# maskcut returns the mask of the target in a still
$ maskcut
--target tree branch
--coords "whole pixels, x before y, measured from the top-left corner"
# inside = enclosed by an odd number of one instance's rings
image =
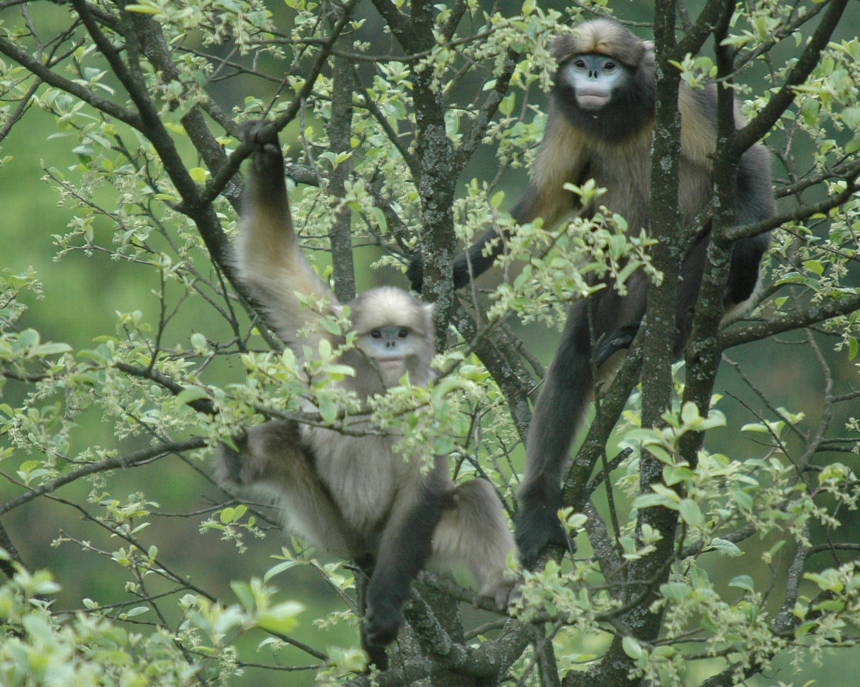
[[[10,511],[37,497],[54,491],[60,487],[86,476],[119,468],[133,467],[162,457],[168,454],[202,448],[206,446],[206,440],[200,436],[188,440],[163,444],[115,458],[109,458],[99,462],[89,464],[50,482],[46,483],[0,505],[0,515]]]

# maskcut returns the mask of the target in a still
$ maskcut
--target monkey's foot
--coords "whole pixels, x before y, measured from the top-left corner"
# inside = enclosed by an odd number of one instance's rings
[[[419,293],[421,292],[423,285],[423,257],[420,250],[412,255],[406,271],[406,275],[411,284],[413,290]]]
[[[497,609],[503,611],[512,602],[520,596],[519,588],[522,582],[522,577],[518,575],[514,576],[511,572],[506,569],[496,579],[486,582],[479,591],[478,596],[488,598],[493,600]]]
[[[368,667],[375,666],[378,671],[382,672],[388,670],[388,658],[386,650],[386,645],[379,646],[371,644],[367,639],[366,634],[366,625],[365,631],[362,635],[362,648],[368,656]]]
[[[515,537],[519,553],[520,560],[524,568],[532,569],[536,563],[542,551],[550,545],[556,545],[568,551],[573,555],[576,551],[576,543],[567,536],[557,516],[558,508],[544,505],[530,506],[525,502],[517,519]]]

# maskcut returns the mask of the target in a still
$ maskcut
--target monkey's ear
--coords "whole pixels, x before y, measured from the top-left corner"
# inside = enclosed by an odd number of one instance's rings
[[[425,321],[426,331],[429,332],[433,330],[433,323],[435,308],[435,304],[431,303],[421,303],[421,311],[423,314]]]
[[[558,34],[551,39],[549,46],[549,50],[552,57],[560,64],[576,53],[576,38],[568,33],[563,34]]]

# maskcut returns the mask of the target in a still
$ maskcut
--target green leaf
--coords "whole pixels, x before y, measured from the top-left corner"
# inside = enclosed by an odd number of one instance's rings
[[[371,211],[376,222],[380,229],[380,231],[383,235],[388,233],[388,224],[387,219],[385,215],[381,209],[377,207],[372,207]]]
[[[43,642],[46,646],[53,647],[57,644],[53,631],[49,623],[44,616],[33,613],[26,616],[22,619],[22,623],[25,629],[30,636]]]
[[[680,514],[683,520],[690,526],[697,526],[701,524],[703,519],[701,511],[697,503],[691,499],[685,498],[680,501],[679,508]]]
[[[795,631],[795,638],[799,639],[800,638],[807,634],[810,630],[819,624],[815,621],[803,623],[799,625]]]
[[[230,586],[236,596],[239,600],[244,609],[248,612],[252,612],[256,606],[253,592],[249,584],[241,581],[231,581]]]
[[[673,457],[661,446],[650,444],[643,447],[656,458],[664,464],[673,465],[674,461]]]
[[[655,483],[650,486],[654,492],[664,497],[674,504],[680,503],[681,498],[677,492],[659,483]],[[676,504],[673,508],[677,508]]]
[[[324,422],[328,425],[332,425],[337,418],[338,410],[336,403],[328,398],[323,398],[319,400],[319,412]]]
[[[204,184],[206,180],[207,173],[205,169],[200,167],[196,167],[189,170],[189,174],[194,181],[200,184]]]
[[[688,585],[681,583],[672,582],[661,585],[660,590],[662,595],[670,600],[678,602],[690,596],[691,591]]]
[[[636,498],[632,506],[637,509],[660,506],[668,506],[671,504],[673,508],[676,504],[663,496],[656,494],[643,494]]]
[[[126,618],[136,617],[137,616],[149,612],[151,608],[144,606],[140,606],[133,608],[128,611],[124,614]]]
[[[195,349],[205,349],[207,345],[206,339],[204,335],[198,332],[191,334],[190,341],[192,345]]]
[[[820,261],[816,260],[807,260],[802,263],[804,267],[812,271],[819,276],[823,275],[824,271],[824,266]]]
[[[813,606],[813,610],[831,612],[839,612],[845,609],[845,604],[842,600],[834,599],[832,600],[826,600],[818,603]]]
[[[129,12],[144,14],[149,14],[156,15],[161,14],[161,10],[156,8],[135,4],[131,5],[127,5],[123,8]]]
[[[209,399],[209,396],[206,390],[200,387],[187,387],[176,396],[176,402],[181,405],[190,403],[197,400],[205,399]]]
[[[635,660],[639,659],[644,653],[641,646],[633,637],[625,636],[622,641],[622,646],[626,655]]]
[[[698,408],[695,403],[691,402],[684,403],[681,413],[681,419],[686,424],[690,424],[697,420],[701,419]]]
[[[728,586],[743,589],[752,592],[754,591],[754,583],[752,578],[748,575],[740,575],[733,578],[728,584]]]
[[[302,564],[300,561],[292,560],[288,560],[272,567],[264,574],[263,581],[266,582],[271,578],[282,572]]]
[[[283,634],[293,629],[298,623],[296,616],[304,610],[304,605],[294,601],[289,601],[277,605],[258,614],[256,618],[256,625],[262,629],[276,633]]]
[[[738,490],[733,490],[731,493],[731,497],[741,509],[749,511],[753,510],[753,500],[751,496],[745,492]]]
[[[722,552],[734,557],[742,555],[741,549],[731,542],[727,540],[719,538],[714,538],[711,542],[712,547]]]
[[[40,346],[36,349],[36,354],[42,356],[58,354],[68,352],[72,350],[70,345],[62,343],[48,343]]]

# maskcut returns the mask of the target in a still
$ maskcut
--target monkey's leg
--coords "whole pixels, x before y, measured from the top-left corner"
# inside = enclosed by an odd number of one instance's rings
[[[569,542],[557,516],[560,505],[560,483],[563,468],[567,461],[571,443],[584,414],[593,389],[590,340],[585,302],[579,302],[572,307],[559,345],[555,353],[536,404],[527,441],[527,459],[524,479],[518,491],[520,507],[516,522],[516,541],[522,563],[527,568],[533,566],[538,555],[545,546],[552,543],[568,548]]]
[[[752,299],[760,283],[760,263],[769,243],[769,237],[765,235],[760,235],[755,237],[738,241],[734,245],[732,254],[726,299],[726,317],[738,316],[747,310],[747,301]]]
[[[775,208],[769,154],[763,146],[755,145],[746,151],[742,157],[736,178],[735,211],[737,223],[741,225],[761,222],[774,216]],[[737,241],[733,247],[726,298],[726,320],[739,316],[747,310],[760,282],[760,262],[769,245],[769,235],[764,234]]]
[[[544,385],[536,404],[527,441],[527,455],[525,476],[518,492],[520,507],[516,523],[516,540],[523,565],[531,568],[542,548],[552,543],[576,551],[573,543],[569,542],[557,515],[560,505],[560,483],[574,436],[583,418],[594,388],[591,340],[611,342],[598,355],[611,356],[616,335],[623,339],[634,333],[644,315],[647,292],[647,278],[639,271],[628,279],[628,295],[622,298],[612,287],[595,293],[587,301],[579,301],[571,307],[562,337],[544,381]]]
[[[502,505],[492,485],[484,479],[473,479],[451,489],[446,497],[441,518],[433,536],[433,555],[445,559],[455,559],[467,564],[479,586],[479,595],[493,598],[498,608],[503,609],[508,603],[515,581],[512,576],[507,575],[506,561],[508,553],[515,548],[515,543],[505,519]]]
[[[445,459],[438,459],[436,468],[423,479],[416,472],[415,479],[397,493],[389,519],[382,534],[377,559],[367,592],[366,634],[372,661],[382,669],[380,661],[384,662],[384,648],[396,638],[402,619],[402,606],[408,594],[411,582],[423,567],[430,553],[433,533],[440,518],[445,491],[445,472],[447,468]]]
[[[541,189],[534,180],[530,183],[523,195],[511,209],[510,214],[516,222],[521,224],[530,222],[539,217],[544,218],[544,227],[551,229],[566,215],[575,209],[574,195],[563,190],[563,184],[573,178],[574,172],[568,169],[558,171],[552,187]],[[453,265],[453,280],[455,290],[464,287],[474,278],[479,276],[492,266],[496,258],[503,253],[508,232],[500,233],[499,227],[493,226],[487,230],[464,252],[456,256]],[[412,285],[413,289],[420,292],[423,285],[423,255],[419,252],[412,256],[406,274]],[[484,248],[493,239],[499,239],[489,252]]]

